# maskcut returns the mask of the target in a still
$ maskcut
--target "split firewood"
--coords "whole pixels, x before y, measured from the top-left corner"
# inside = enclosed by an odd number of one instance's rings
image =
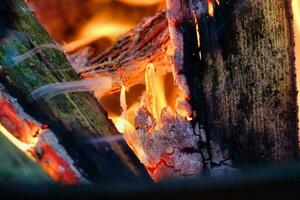
[[[77,69],[78,72],[82,78],[86,78],[98,76],[107,77],[112,77],[113,83],[113,87],[107,91],[106,95],[113,93],[118,92],[125,87],[129,88],[135,85],[142,84],[146,84],[146,93],[140,100],[141,105],[133,115],[134,121],[132,130],[125,132],[125,137],[127,142],[131,147],[145,166],[154,180],[159,180],[172,177],[184,177],[206,173],[216,174],[218,170],[222,170],[223,174],[232,172],[230,160],[226,152],[222,152],[220,146],[215,142],[207,139],[203,131],[203,127],[198,125],[195,126],[187,119],[193,115],[187,102],[189,95],[189,89],[187,86],[185,77],[177,73],[179,71],[178,67],[182,68],[183,58],[178,56],[177,46],[171,40],[169,27],[165,12],[162,12],[150,18],[146,18],[133,30],[119,38],[115,45],[103,53],[90,60],[87,65]],[[173,72],[175,79],[175,84],[183,94],[176,103],[175,112],[168,106],[156,111],[155,98],[162,88],[158,88],[153,82],[156,78]],[[131,114],[127,114],[127,118],[132,118]],[[214,154],[213,160],[209,157]],[[210,145],[210,150],[205,146]]]
[[[231,157],[235,164],[242,163],[252,163],[266,161],[284,161],[297,159],[299,150],[297,131],[297,114],[294,51],[294,41],[292,23],[291,1],[282,0],[267,0],[261,1],[255,0],[237,1],[207,1],[193,0],[189,1],[169,0],[169,7],[175,9],[170,14],[173,40],[178,49],[178,56],[182,62],[178,67],[185,76],[190,90],[190,103],[193,110],[197,113],[196,120],[204,129],[208,138],[214,138],[218,140],[224,149],[229,149]]]
[[[0,157],[1,166],[0,169],[0,178],[6,181],[6,184],[17,184],[24,183],[29,184],[52,183],[51,179],[47,175],[40,167],[40,166],[25,155],[11,143],[2,135],[0,135],[1,152]]]
[[[84,169],[91,174],[96,171],[96,177],[111,178],[113,166],[122,166],[117,175],[124,178],[129,171],[130,177],[137,172],[146,176],[133,154],[125,143],[115,142],[108,145],[108,152],[97,145],[83,144],[74,138],[98,140],[97,134],[116,135],[117,131],[97,101],[87,93],[66,94],[56,95],[67,91],[78,91],[93,90],[97,98],[121,91],[120,102],[123,111],[121,117],[123,121],[130,122],[131,127],[125,125],[125,139],[155,181],[176,176],[191,176],[197,174],[207,174],[214,175],[232,173],[239,163],[265,161],[284,161],[298,158],[297,115],[291,4],[286,0],[245,1],[209,0],[167,0],[167,13],[161,12],[142,21],[137,28],[122,36],[112,48],[86,62],[80,63],[73,62],[73,67],[83,80],[74,82],[76,75],[57,46],[48,45],[51,41],[27,10],[22,1],[15,0],[7,4],[18,10],[13,16],[15,22],[0,45],[1,64],[3,69],[1,79],[26,108],[36,107],[41,113],[29,112],[40,121],[47,124],[59,138],[71,157],[79,155],[81,163],[88,161]],[[174,105],[160,105],[156,102],[160,92],[157,83],[157,78],[172,73],[177,96]],[[128,112],[126,101],[126,89],[139,84],[145,84],[145,91],[138,100],[134,115]],[[24,98],[29,94],[38,101],[31,102]],[[28,22],[33,29],[28,30]],[[21,23],[24,18],[27,23]],[[35,33],[42,33],[42,37]]]
[[[165,12],[159,12],[154,17],[146,18],[137,26],[137,28],[120,37],[114,45],[103,53],[93,58],[84,66],[78,69],[79,75],[83,78],[97,76],[106,76],[111,77],[113,81],[112,85],[112,89],[109,90],[109,94],[120,91],[123,85],[130,87],[139,84],[144,84],[144,72],[149,63],[159,66],[156,73],[162,75],[171,72],[171,66],[173,62],[172,47],[170,44],[170,39]]]
[[[46,101],[42,99],[27,99],[34,90],[44,85],[52,83],[77,80],[77,76],[68,62],[60,48],[55,45],[49,36],[38,22],[23,0],[2,1],[1,3],[9,8],[9,14],[10,22],[9,27],[2,27],[1,33],[5,32],[5,36],[1,38],[0,49],[1,81],[13,96],[17,98],[24,109],[32,116],[41,123],[46,125],[54,132],[60,143],[74,161],[74,165],[79,168],[86,177],[92,181],[124,180],[130,180],[142,177],[147,179],[148,175],[134,154],[123,140],[113,141],[106,142],[103,137],[118,135],[119,133],[113,124],[107,117],[106,113],[93,96],[89,92],[85,92],[62,94]],[[103,141],[98,144],[97,141]]]
[[[26,113],[17,100],[8,94],[3,85],[0,84],[0,102],[1,108],[0,115],[0,133],[4,135],[11,142],[15,145],[29,157],[41,166],[50,177],[57,182],[68,184],[88,183],[87,182],[79,168],[75,166],[75,162],[68,154],[64,148],[60,145],[56,136],[47,126],[39,123]]]
[[[27,183],[25,184],[34,183],[42,183],[51,182],[50,178],[47,175],[38,165],[38,164],[34,162],[10,142],[2,133],[4,130],[0,127],[0,144],[1,148],[0,155],[0,160],[1,164],[0,171],[0,175],[1,179],[6,181],[6,184],[13,183]],[[2,96],[0,93],[0,98],[2,101]]]
[[[167,109],[158,114],[154,114],[147,104],[147,94],[142,98],[135,123],[136,132],[127,136],[127,141],[136,152],[153,177],[159,179],[177,174],[186,175],[208,171],[213,174],[224,174],[232,167],[231,162],[237,167],[239,163],[263,161],[283,161],[297,158],[298,152],[296,98],[293,43],[293,36],[290,2],[269,0],[264,2],[258,1],[194,1],[168,0],[167,18],[169,26],[168,30],[159,28],[158,22],[152,23],[159,15],[146,20],[135,30],[120,38],[112,48],[91,61],[88,67],[82,68],[79,73],[83,78],[96,75],[114,77],[112,93],[121,90],[123,84],[127,87],[143,83],[147,86],[144,76],[150,63],[154,65],[157,76],[173,71],[174,81],[185,97],[179,102],[194,120],[190,122],[184,117]],[[163,59],[156,60],[155,51],[151,51],[152,60],[145,56],[143,49],[148,50],[155,43],[159,47],[168,46],[169,51],[157,51],[170,58],[166,64]],[[179,124],[185,127],[184,131],[176,132],[177,139],[172,136],[172,132],[180,128]],[[189,153],[184,162],[180,162],[176,157],[185,158],[184,149],[189,149]],[[149,30],[158,36],[149,41]],[[166,34],[167,40],[160,42],[161,34]],[[144,63],[136,70],[135,63]],[[157,123],[164,124],[157,131]],[[146,38],[144,42],[134,38]],[[166,124],[175,127],[172,131]],[[185,143],[185,138],[190,138],[189,143]],[[145,37],[139,37],[141,30]],[[193,135],[188,133],[191,126]],[[142,48],[138,45],[132,40],[140,43]],[[183,163],[191,166],[179,166]],[[145,29],[145,24],[152,28]],[[280,21],[272,20],[280,17]],[[179,153],[171,154],[179,149]],[[173,141],[182,141],[177,143]]]

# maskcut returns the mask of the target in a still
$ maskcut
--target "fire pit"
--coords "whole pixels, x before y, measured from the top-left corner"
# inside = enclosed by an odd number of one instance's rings
[[[0,57],[0,132],[7,147],[17,151],[19,156],[29,162],[29,168],[34,167],[42,170],[35,175],[43,182],[49,182],[48,176],[56,183],[67,185],[89,185],[80,187],[80,191],[85,194],[85,188],[103,184],[136,183],[143,185],[140,190],[148,191],[152,187],[173,188],[172,182],[165,185],[160,182],[179,179],[193,188],[203,181],[206,185],[219,179],[223,184],[236,185],[222,180],[241,180],[242,185],[250,184],[245,180],[252,173],[254,183],[261,184],[265,179],[258,174],[271,170],[263,168],[248,172],[248,167],[269,163],[283,170],[281,164],[297,161],[299,153],[297,93],[298,79],[300,22],[298,1],[278,0],[249,0],[245,1],[211,0],[148,0],[143,2],[134,0],[52,0],[4,1],[2,7]],[[267,178],[271,181],[291,180],[287,174],[286,179],[272,175]],[[298,177],[295,164],[290,170]]]

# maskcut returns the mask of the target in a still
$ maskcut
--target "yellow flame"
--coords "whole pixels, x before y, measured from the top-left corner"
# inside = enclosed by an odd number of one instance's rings
[[[122,117],[125,121],[126,119],[127,104],[126,102],[126,88],[123,84],[122,87],[120,95],[120,102],[122,110]]]
[[[157,121],[157,128],[161,128],[161,123],[160,119],[161,111],[168,106],[166,95],[166,88],[164,85],[165,76],[159,76],[158,78],[155,72],[155,67],[153,64],[149,64],[146,69],[145,74],[145,84],[146,88],[145,97],[145,103],[147,109]],[[130,134],[135,132],[135,128],[134,124],[135,122],[136,112],[140,106],[139,99],[128,108],[126,100],[126,88],[123,84],[120,94],[120,99],[119,99],[122,112],[120,116],[116,116],[115,114],[110,113],[109,118],[112,120],[119,132],[126,134]]]
[[[199,49],[199,57],[201,61],[202,58],[202,54],[200,49],[201,47],[201,40],[200,33],[200,29],[197,16],[196,12],[193,12],[193,16],[196,29],[197,40],[197,44]]]
[[[208,12],[210,16],[214,16],[214,9],[213,0],[208,0]]]
[[[148,111],[150,112],[157,121],[158,125],[160,125],[160,114],[163,108],[167,107],[167,103],[165,95],[165,88],[163,82],[163,76],[159,77],[158,78],[155,72],[155,67],[154,65],[150,63],[147,67],[145,73],[146,94],[146,103]]]
[[[137,109],[139,105],[138,102],[137,102],[129,107],[130,108],[127,108],[126,95],[126,88],[123,84],[122,87],[120,94],[120,104],[122,111],[122,112],[121,116],[117,116],[113,115],[109,116],[109,117],[113,122],[120,133],[129,134],[134,133],[135,128],[134,127],[134,120],[136,109]]]
[[[22,142],[15,137],[3,126],[0,123],[0,133],[2,134],[12,143],[19,149],[24,152],[31,158],[33,159],[32,155],[28,152],[31,150],[32,146]]]
[[[118,0],[118,1],[123,3],[126,4],[133,6],[149,6],[156,5],[162,2],[162,0],[148,0],[142,1],[144,0]]]
[[[143,162],[144,162],[144,161],[147,157],[145,151],[141,148],[134,147],[136,148],[134,148],[133,146],[134,150],[134,151],[139,159]]]
[[[296,70],[297,84],[297,88],[299,92],[300,86],[300,1],[298,0],[292,0],[292,5],[294,17],[295,41],[295,46],[296,64]],[[300,98],[300,94],[298,91],[298,95],[297,100],[299,106]],[[298,110],[298,119],[300,119],[300,113]],[[300,126],[300,120],[298,126],[299,128]],[[300,135],[300,132],[299,133]]]
[[[298,0],[292,0],[293,14],[294,12],[294,19],[296,27],[296,32],[299,33],[300,31],[300,1]]]
[[[113,116],[115,117],[110,117],[114,123],[116,127],[120,133],[126,133],[133,128],[133,125],[128,121],[127,120],[127,111],[126,94],[126,88],[123,84],[122,87],[120,95],[120,103],[122,110],[122,115],[119,117]]]
[[[133,28],[133,25],[124,23],[109,21],[105,23],[100,20],[101,19],[95,18],[97,19],[92,20],[82,28],[82,30],[79,35],[77,40],[76,40],[65,45],[64,46],[65,51],[67,52],[71,52],[82,47],[87,45],[103,37],[106,37],[114,41],[117,37]]]
[[[124,131],[128,130],[132,130],[133,129],[134,131],[134,128],[132,124],[128,121],[119,116],[110,116],[109,118],[112,120],[115,125],[117,129],[120,133],[127,133]]]
[[[155,83],[154,78],[155,80],[155,69],[153,64],[149,64],[146,69],[145,74],[146,93],[146,103],[148,111],[149,111],[152,113],[153,117],[157,119],[158,118],[158,114],[156,110],[156,106],[155,95],[156,95],[155,88],[156,90],[154,83]]]

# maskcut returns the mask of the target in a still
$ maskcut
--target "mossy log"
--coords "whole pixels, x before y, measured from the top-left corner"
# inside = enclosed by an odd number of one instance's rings
[[[6,87],[20,102],[26,111],[41,122],[47,124],[50,129],[54,131],[62,144],[91,181],[125,180],[134,180],[138,177],[142,177],[148,180],[148,175],[134,154],[124,141],[116,141],[100,143],[95,142],[106,136],[111,136],[119,134],[112,122],[107,118],[107,114],[91,93],[86,92],[62,94],[48,101],[30,101],[27,97],[31,92],[45,84],[77,80],[78,78],[62,51],[55,49],[43,48],[35,54],[18,63],[14,60],[15,56],[21,55],[41,45],[48,44],[54,44],[50,37],[36,19],[23,0],[4,0],[1,5],[5,22],[10,22],[5,24],[1,27],[0,60],[1,69],[0,73],[1,81]]]
[[[265,161],[272,161],[281,162],[298,158],[297,115],[295,69],[294,56],[294,41],[292,23],[291,0],[266,0],[262,1],[248,0],[233,0],[207,1],[193,0],[189,1],[177,0],[169,0],[170,15],[175,16],[171,24],[175,27],[173,40],[178,40],[182,35],[183,41],[182,45],[183,51],[183,68],[180,72],[186,76],[191,93],[190,102],[197,114],[195,121],[204,127],[208,138],[212,138],[222,145],[223,149],[229,149],[231,157],[235,164],[255,163]],[[208,3],[212,3],[214,10],[214,16],[209,12]],[[178,9],[183,11],[179,16]]]

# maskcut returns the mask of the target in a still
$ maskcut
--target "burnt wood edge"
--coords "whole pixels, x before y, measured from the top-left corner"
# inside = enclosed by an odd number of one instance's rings
[[[10,71],[11,68],[5,68],[5,61],[1,60],[1,81],[13,96],[17,97],[21,104],[27,112],[43,123],[47,124],[56,134],[57,132],[61,143],[71,155],[77,164],[84,172],[88,178],[94,181],[104,181],[110,179],[135,179],[138,177],[142,177],[146,180],[151,180],[144,168],[138,160],[127,144],[123,141],[112,144],[106,144],[102,146],[90,144],[83,144],[80,138],[72,136],[72,130],[66,127],[62,120],[53,115],[52,108],[45,102],[30,102],[27,98],[29,93],[12,78],[10,73],[15,73]],[[4,30],[13,29],[22,32],[29,31],[25,28],[24,28],[19,20],[27,22],[29,23],[24,26],[35,26],[31,31],[36,29],[39,30],[35,36],[34,32],[28,32],[28,36],[34,37],[29,39],[51,43],[52,41],[47,33],[43,29],[33,16],[23,1],[17,0],[13,1],[4,1],[2,5],[8,5],[7,8],[10,14],[9,16],[12,21]],[[96,100],[91,94],[84,93],[86,94],[74,95],[78,98],[85,99],[90,102],[89,106],[94,106],[94,110],[101,114],[104,121],[102,125],[110,127],[107,129],[112,131],[111,133],[107,132],[103,133],[101,132],[91,133],[91,138],[98,138],[102,136],[97,134],[113,134],[117,133],[116,129],[111,121],[107,119],[107,115]],[[44,53],[53,55],[53,50],[43,50],[42,55],[38,55],[35,59],[42,59],[41,62],[45,64],[47,70],[50,58],[44,62],[43,59]],[[67,63],[66,58],[62,55],[57,56],[59,52],[56,52],[56,56],[53,57],[55,63]],[[95,157],[99,157],[99,153],[106,156],[101,160],[103,161],[112,163],[106,165],[101,164],[92,158]],[[75,73],[66,73],[70,76],[76,79]],[[43,38],[39,38],[38,33],[42,34]],[[2,46],[5,39],[4,37],[1,40]],[[60,75],[59,73],[54,73],[53,76]],[[28,44],[24,43],[24,47],[27,48]],[[65,67],[71,67],[70,65],[65,65]],[[28,62],[26,66],[31,66]],[[105,121],[110,122],[105,125]],[[132,164],[133,168],[128,167]],[[115,148],[116,152],[111,150]],[[35,47],[30,45],[32,49]],[[107,149],[111,149],[108,153]],[[7,55],[1,55],[5,57]],[[57,60],[58,58],[62,60]]]

